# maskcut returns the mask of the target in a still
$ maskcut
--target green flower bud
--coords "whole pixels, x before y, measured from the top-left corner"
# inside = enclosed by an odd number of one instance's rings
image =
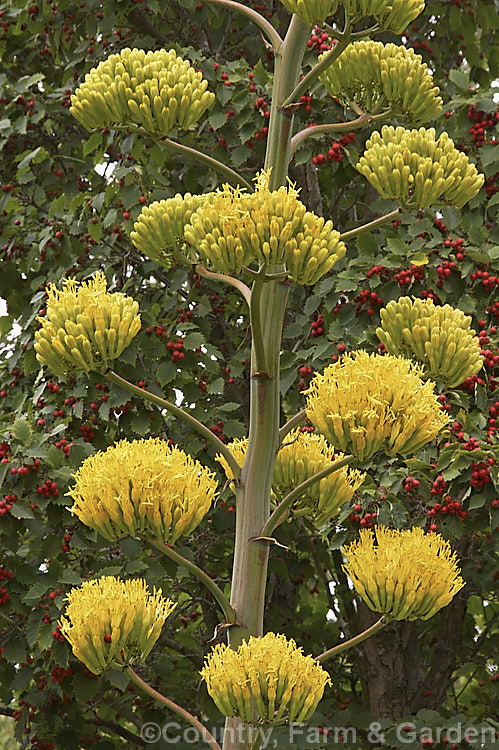
[[[377,191],[384,197],[397,199],[404,208],[424,208],[434,205],[452,205],[460,209],[477,194],[484,181],[484,176],[478,173],[475,166],[470,163],[466,155],[455,148],[453,142],[445,131],[435,140],[435,128],[414,130],[384,125],[380,131],[373,132],[366,144],[366,149],[356,166],[359,172],[364,175]]]
[[[70,112],[86,129],[91,131],[115,125],[132,124],[143,128],[154,136],[166,136],[172,128],[177,127],[187,130],[201,117],[214,100],[215,94],[206,91],[208,83],[190,64],[177,56],[175,49],[144,52],[144,50],[125,48],[119,53],[111,55],[86,74],[84,81],[72,96]]]
[[[438,115],[442,108],[442,99],[438,96],[439,88],[433,84],[433,80],[421,56],[403,46],[371,41],[358,41],[348,46],[336,60],[321,74],[320,79],[330,95],[346,106],[354,104],[367,113],[376,114],[388,108],[391,115],[419,124]]]

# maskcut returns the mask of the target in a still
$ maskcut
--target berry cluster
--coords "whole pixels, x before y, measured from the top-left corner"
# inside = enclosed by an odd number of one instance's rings
[[[383,300],[373,291],[366,289],[361,291],[359,295],[354,300],[356,303],[356,314],[358,315],[364,306],[367,306],[366,312],[369,316],[373,316],[375,313],[375,307],[379,307],[383,305]]]
[[[210,302],[213,313],[223,315],[225,312],[225,307],[227,303],[225,299],[221,298],[218,294],[214,294],[210,296]]]
[[[95,436],[94,430],[92,429],[91,425],[87,424],[82,424],[79,429],[85,443],[86,442],[91,442]]]
[[[71,667],[65,668],[58,666],[54,666],[50,671],[51,677],[51,681],[55,683],[60,683],[64,678],[73,674],[73,671]]]
[[[493,317],[499,319],[499,300],[486,307],[486,311]]]
[[[324,319],[322,314],[318,314],[316,320],[312,321],[311,326],[311,330],[310,334],[313,338],[324,334]]]
[[[452,272],[456,267],[456,262],[452,261],[443,260],[441,265],[436,268],[437,275],[438,279],[436,285],[438,288],[442,288],[444,284],[444,280],[450,276]]]
[[[61,631],[60,626],[61,625],[57,625],[52,634],[53,640],[57,640],[61,642],[65,642],[66,640]]]
[[[475,387],[477,385],[481,385],[486,386],[485,381],[477,375],[472,375],[465,379],[460,386],[462,388],[470,392],[470,393],[474,393]]]
[[[211,432],[217,436],[222,442],[226,442],[226,440],[223,434],[224,421],[222,420],[218,420],[216,424],[213,424],[210,428]]]
[[[327,51],[332,48],[332,41],[327,32],[322,30],[319,26],[315,25],[313,29],[310,38],[307,43],[307,46],[311,49],[321,52]]]
[[[194,312],[187,307],[178,307],[177,310],[178,314],[177,323],[188,322],[192,319]]]
[[[4,496],[4,500],[0,500],[0,516],[3,516],[10,512],[12,505],[18,500],[17,495],[13,494],[8,494]]]
[[[367,272],[367,278],[371,278],[372,276],[376,275],[381,278],[389,279],[391,275],[391,271],[387,268],[382,265],[377,265],[370,268]]]
[[[348,520],[354,523],[359,523],[360,528],[372,528],[376,522],[377,516],[377,511],[369,512],[370,511],[364,512],[363,511],[362,505],[357,503],[353,507],[354,512],[348,516]]]
[[[499,123],[499,109],[493,114],[487,114],[481,110],[477,110],[472,104],[468,109],[467,116],[474,124],[470,127],[469,132],[477,148],[479,148],[485,144],[485,139],[488,131],[490,131],[495,125]]]
[[[47,478],[43,484],[36,489],[37,494],[42,495],[47,498],[51,496],[56,497],[59,495],[59,490],[56,483]]]
[[[300,381],[298,383],[298,391],[302,391],[307,389],[308,385],[305,381],[310,380],[313,374],[313,368],[305,365],[299,368]]]
[[[404,479],[404,489],[407,494],[410,494],[414,490],[419,489],[420,485],[420,480],[416,479],[409,475]]]
[[[428,517],[435,520],[439,514],[448,515],[455,515],[461,519],[466,518],[467,512],[462,509],[461,501],[453,500],[452,495],[446,495],[443,499],[443,503],[436,503],[427,513]],[[430,531],[436,531],[437,527],[436,523],[432,522],[429,528]]]
[[[491,482],[490,471],[490,467],[495,464],[495,458],[491,458],[486,461],[479,462],[475,462],[471,464],[472,473],[470,481],[470,486],[479,488]]]
[[[473,271],[470,277],[473,282],[479,280],[483,287],[486,292],[491,292],[495,287],[499,285],[499,277],[495,275],[490,275],[487,271],[483,270]]]
[[[396,270],[393,277],[398,284],[401,288],[408,286],[413,282],[418,282],[424,280],[424,271],[423,267],[419,266],[412,265],[408,268],[405,268],[400,270]]]
[[[449,237],[447,237],[444,242],[444,248],[451,248],[455,251],[457,260],[461,261],[465,258],[465,253],[463,249],[464,242],[464,238],[458,238],[455,240]]]
[[[312,157],[312,163],[316,166],[321,166],[329,162],[341,162],[343,159],[342,149],[350,143],[354,142],[356,138],[355,133],[350,132],[338,140],[333,142],[327,153],[327,156],[322,152]]]
[[[492,406],[489,407],[489,417],[487,429],[487,441],[492,442],[493,437],[497,430],[497,417],[499,414],[499,401],[495,401]]]
[[[443,495],[447,488],[447,484],[444,479],[442,475],[438,475],[434,481],[431,488],[430,493],[433,496]]]
[[[450,412],[451,410],[451,404],[447,403],[447,396],[443,393],[438,396],[438,400],[440,404],[441,404],[439,408],[443,411],[446,412]]]
[[[304,108],[305,111],[308,115],[312,110],[312,106],[313,97],[310,95],[302,95],[300,98],[300,103]]]
[[[176,342],[170,341],[166,344],[167,349],[171,352],[172,360],[174,362],[179,362],[184,359],[185,355],[183,351],[183,339],[178,337]]]
[[[67,441],[68,440],[62,439],[60,441],[55,442],[55,447],[61,450],[67,458],[69,456],[70,450],[70,446]]]
[[[70,546],[71,536],[73,536],[69,533],[65,533],[63,537],[63,543],[61,549],[65,552],[69,552],[70,550]]]

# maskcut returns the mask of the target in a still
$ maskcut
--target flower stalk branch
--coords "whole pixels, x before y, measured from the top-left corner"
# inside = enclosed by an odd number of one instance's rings
[[[358,129],[371,124],[377,120],[386,118],[390,112],[385,112],[374,115],[362,112],[356,119],[348,122],[331,123],[322,125],[315,125],[311,127],[305,128],[295,134],[291,140],[291,153],[293,154],[301,143],[308,138],[316,135],[332,133],[347,132]]]
[[[296,499],[300,497],[311,485],[343,467],[353,459],[353,455],[347,455],[333,462],[330,466],[304,481],[288,494],[278,505],[275,509],[267,522],[262,529],[261,536],[266,537],[270,537],[277,526],[279,526],[285,519],[287,513]]]
[[[203,265],[198,265],[196,268],[197,272],[204,278],[215,281],[219,281],[230,285],[237,289],[241,293],[250,308],[251,302],[251,291],[248,286],[238,279],[230,276],[209,271]]]
[[[244,15],[260,27],[271,43],[274,52],[278,53],[283,42],[282,39],[274,27],[261,14],[249,7],[245,6],[240,3],[233,0],[207,0],[211,3],[224,6],[228,8]]]
[[[198,719],[185,709],[180,706],[157,691],[140,677],[132,668],[128,666],[123,671],[130,679],[136,685],[155,700],[171,710],[186,721],[198,731],[201,739],[214,750],[221,750],[221,747],[213,736],[208,730]]]
[[[306,415],[306,409],[303,409],[292,417],[280,428],[279,433],[279,444],[281,444],[288,433],[296,426],[301,422],[302,422]]]
[[[179,407],[164,399],[146,390],[134,385],[110,369],[104,375],[109,381],[129,392],[147,401],[154,403],[161,408],[165,409],[191,426],[198,432],[208,441],[215,445],[218,452],[222,453],[231,467],[236,483],[238,480],[240,472],[240,467],[231,452],[223,442],[208,428],[191,415]]]
[[[228,599],[211,577],[199,567],[176,551],[170,546],[162,542],[148,539],[148,543],[167,557],[185,568],[203,583],[213,596],[218,603],[222,610],[226,619],[226,623],[232,624],[236,621],[235,616],[235,612]]]
[[[394,210],[366,224],[365,224],[341,234],[340,237],[342,241],[348,240],[365,232],[370,231],[382,225],[391,220],[394,220],[401,212],[402,209],[398,208]]]
[[[223,175],[232,183],[246,187],[252,193],[254,189],[253,184],[227,165],[208,155],[194,148],[185,145],[166,137],[158,137],[145,130],[144,128],[127,123],[126,125],[113,124],[112,129],[117,131],[137,133],[168,148],[169,150],[191,158],[207,166],[216,172]],[[208,0],[211,2],[220,2],[220,0]]]
[[[352,647],[357,645],[381,630],[387,623],[386,619],[383,615],[379,620],[370,627],[361,633],[346,641],[341,643],[317,656],[315,660],[321,663],[326,661],[340,653]]]

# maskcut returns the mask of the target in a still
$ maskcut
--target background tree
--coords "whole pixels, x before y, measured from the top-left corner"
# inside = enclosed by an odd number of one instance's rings
[[[151,586],[169,582],[181,616],[168,621],[145,674],[192,711],[220,721],[197,676],[220,616],[203,588],[180,567],[129,539],[111,547],[68,513],[67,487],[83,458],[123,437],[161,434],[218,471],[212,447],[181,423],[96,378],[67,385],[40,375],[33,349],[36,315],[44,309],[46,283],[74,274],[81,280],[102,269],[112,283],[140,301],[144,324],[134,343],[121,357],[122,370],[141,387],[174,397],[179,391],[194,415],[226,441],[246,434],[249,334],[238,294],[182,268],[167,275],[132,246],[128,235],[143,204],[188,191],[198,193],[214,189],[224,178],[160,144],[112,130],[84,138],[80,125],[68,114],[70,95],[87,70],[102,58],[125,47],[174,48],[203,71],[217,97],[206,122],[180,141],[203,149],[251,179],[263,161],[269,116],[272,60],[259,35],[243,18],[212,5],[185,1],[162,8],[159,3],[1,4],[1,226],[3,245],[0,291],[9,314],[1,319],[5,358],[2,368],[2,499],[0,503],[1,629],[0,696],[5,714],[16,719],[17,743],[40,748],[146,746],[139,732],[144,721],[165,722],[163,711],[128,689],[128,679],[117,671],[95,679],[73,657],[56,625],[67,591],[90,574],[144,575]],[[384,34],[382,39],[413,46],[430,66],[444,98],[444,115],[437,122],[487,175],[481,194],[460,212],[450,208],[405,215],[350,242],[346,259],[315,287],[296,287],[287,314],[281,380],[285,417],[304,406],[303,392],[314,373],[342,353],[360,347],[376,351],[380,308],[403,293],[453,304],[471,315],[479,333],[486,365],[478,375],[439,395],[451,427],[441,440],[404,465],[394,459],[370,469],[368,481],[339,515],[340,533],[323,537],[302,521],[280,526],[278,540],[290,548],[272,553],[265,626],[294,638],[315,654],[371,623],[371,614],[355,601],[341,567],[340,546],[377,519],[383,524],[436,526],[457,548],[467,586],[452,604],[429,622],[393,624],[336,663],[333,687],[314,718],[315,725],[358,727],[362,743],[371,721],[380,721],[388,746],[401,746],[393,727],[401,716],[417,727],[451,725],[461,720],[473,725],[497,720],[497,602],[499,499],[497,480],[497,271],[497,112],[492,86],[497,77],[497,2],[427,2],[425,12],[401,35]],[[336,135],[305,139],[297,148],[291,173],[306,204],[344,232],[393,208],[393,201],[379,199],[354,168],[371,128],[366,127]],[[201,528],[179,550],[225,585],[230,577],[234,515],[233,497],[227,493]],[[301,127],[347,116],[319,84],[304,93],[296,115]],[[283,34],[290,15],[277,3],[256,5]],[[325,29],[311,34],[306,67],[332,43]]]

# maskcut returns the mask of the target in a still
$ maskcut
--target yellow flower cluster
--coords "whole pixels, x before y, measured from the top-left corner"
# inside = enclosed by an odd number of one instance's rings
[[[148,51],[125,48],[119,53],[111,55],[86,74],[84,81],[71,97],[70,113],[89,131],[128,123],[140,126],[154,135],[165,136],[176,126],[186,130],[192,126],[213,103],[215,95],[207,90],[208,82],[186,61],[178,57],[175,50]]]
[[[287,640],[285,636],[270,632],[262,637],[251,637],[235,650],[223,644],[218,644],[207,657],[201,674],[207,685],[208,692],[224,716],[238,716],[250,725],[259,722],[270,724],[284,720],[291,722],[303,722],[311,717],[321,699],[326,685],[330,684],[330,679],[326,671],[310,656],[305,656],[293,640]]]
[[[255,262],[262,265],[285,265],[289,275],[297,284],[314,284],[345,254],[346,249],[331,221],[327,221],[306,210],[305,205],[298,200],[298,191],[291,185],[272,191],[268,188],[269,172],[261,172],[257,179],[255,193],[249,194],[225,184],[223,189],[210,195],[191,216],[190,223],[185,226],[184,237],[197,251],[201,260],[222,273],[239,273],[245,265]]]
[[[471,318],[458,309],[454,309],[450,305],[436,306],[431,299],[423,300],[403,297],[388,303],[380,312],[381,326],[376,329],[377,336],[390,354],[397,354],[419,360],[424,368],[425,376],[444,381],[451,388],[456,386],[468,377],[477,373],[481,369],[483,362],[479,340],[474,330],[470,328]]]
[[[155,202],[143,208],[130,235],[131,240],[137,248],[151,259],[160,263],[168,271],[177,261],[192,263],[196,262],[196,258],[186,258],[184,254],[186,250],[184,238],[184,226],[189,223],[193,212],[206,200],[207,195],[192,195],[187,192],[184,196],[177,194],[172,198]]]
[[[465,584],[460,576],[455,553],[451,553],[450,545],[438,534],[431,533],[427,534],[420,528],[415,527],[409,530],[392,530],[382,527],[376,527],[374,536],[372,530],[361,530],[359,540],[345,547],[343,551],[347,559],[344,569],[351,579],[355,588],[369,607],[374,611],[385,614],[387,620],[402,620],[429,619],[439,610],[449,604],[453,597]]]
[[[117,359],[141,328],[138,303],[121,293],[108,293],[104,273],[98,273],[90,280],[80,284],[73,279],[64,280],[62,292],[52,284],[47,288],[48,297],[45,317],[37,317],[41,327],[35,334],[35,351],[38,360],[49,367],[56,375],[61,376],[73,369],[104,371],[112,360]]]
[[[430,74],[420,55],[415,54],[413,49],[408,49],[404,46],[371,41],[359,41],[349,45],[346,49],[320,76],[320,80],[333,98],[337,98],[344,106],[354,103],[364,111],[373,114],[388,109],[390,114],[417,124],[436,117],[442,109],[442,100]]]
[[[407,25],[423,11],[425,5],[424,0],[281,0],[282,4],[292,13],[296,14],[303,23],[310,25],[317,23],[321,24],[326,18],[335,13],[343,6],[352,23],[354,23],[364,17],[373,17],[382,30],[400,33],[405,29]]]
[[[181,536],[192,532],[208,512],[215,495],[217,484],[212,472],[178,448],[169,446],[160,437],[129,441],[124,440],[86,459],[75,475],[75,484],[67,494],[75,501],[71,511],[86,525],[96,530],[110,542],[125,537],[138,535],[172,544]]]
[[[366,149],[356,166],[359,171],[383,197],[397,199],[403,208],[424,208],[434,205],[450,205],[461,208],[477,194],[484,181],[484,176],[478,173],[475,166],[470,163],[467,156],[454,147],[454,143],[444,131],[437,139],[434,128],[408,130],[402,127],[383,126],[380,132],[374,131],[366,143]]]
[[[423,382],[420,369],[409,360],[402,357],[371,355],[364,351],[357,351],[344,357],[313,378],[307,392],[307,416],[314,426],[333,444],[343,451],[351,453],[362,461],[368,459],[376,452],[382,450],[389,454],[413,455],[438,434],[448,421],[446,416],[439,408],[432,381]]]
[[[329,466],[332,462],[343,458],[343,453],[335,453],[334,447],[328,444],[322,435],[304,433],[297,429],[288,434],[285,442],[278,452],[274,469],[272,488],[274,498],[278,503],[297,486]],[[365,475],[357,470],[349,470],[344,466],[309,486],[293,505],[293,515],[307,516],[318,528],[328,523],[338,512],[342,504],[350,500],[365,479]],[[237,439],[228,445],[237,462],[242,466],[246,454],[248,439]],[[215,457],[223,467],[228,478],[232,479],[233,475],[224,457],[220,453]]]
[[[99,674],[116,663],[121,665],[146,658],[160,635],[164,622],[177,605],[171,601],[163,598],[161,590],[149,594],[145,581],[141,579],[122,581],[110,575],[84,582],[81,587],[72,589],[66,598],[68,602],[64,614],[59,621],[61,631],[71,645],[74,654],[93,674]]]

